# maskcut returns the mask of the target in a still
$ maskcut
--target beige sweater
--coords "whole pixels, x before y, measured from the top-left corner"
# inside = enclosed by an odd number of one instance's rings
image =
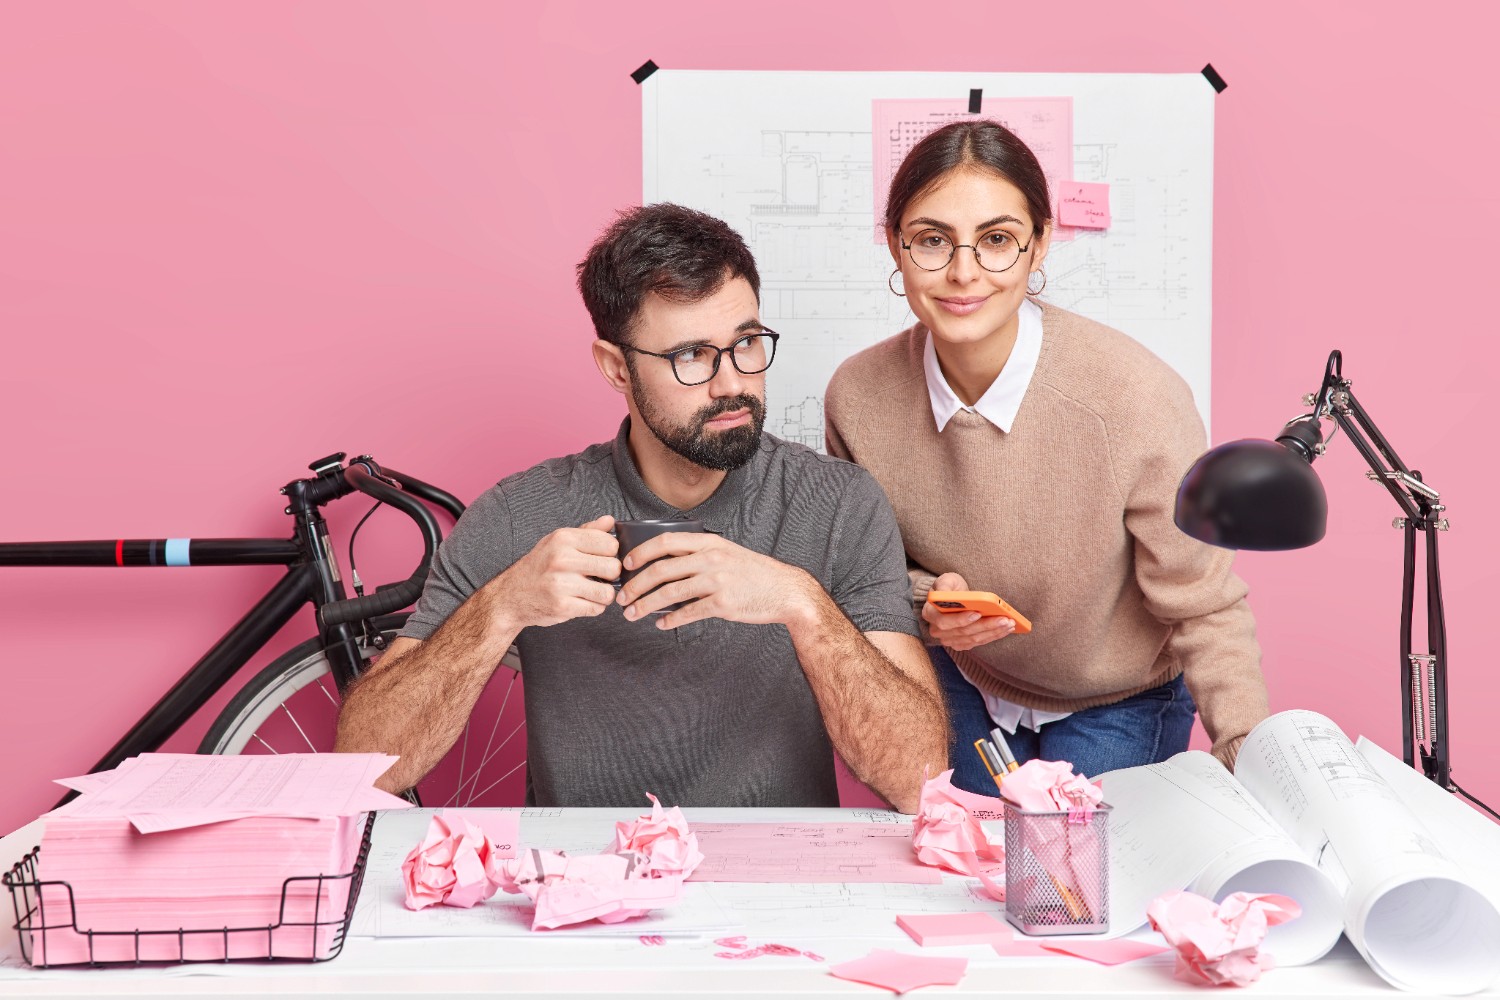
[[[1032,621],[1033,631],[953,655],[965,674],[986,692],[1038,710],[1069,711],[1116,702],[1184,674],[1217,757],[1230,768],[1246,733],[1269,712],[1246,585],[1231,571],[1231,553],[1194,540],[1173,525],[1173,508],[1179,480],[1205,447],[1205,432],[1187,384],[1165,363],[1124,334],[1066,310],[1044,304],[1042,353],[1009,434],[969,410],[960,410],[939,434],[932,412],[922,364],[927,331],[920,324],[849,358],[835,373],[825,396],[828,451],[868,468],[893,502],[912,569],[914,599],[920,606],[938,573],[958,572],[972,589],[996,592]]]

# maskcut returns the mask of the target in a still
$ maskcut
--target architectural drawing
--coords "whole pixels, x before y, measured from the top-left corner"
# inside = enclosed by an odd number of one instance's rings
[[[1187,379],[1206,425],[1210,407],[1213,91],[1200,74],[817,73],[660,70],[643,83],[644,202],[673,201],[715,214],[744,234],[761,268],[763,322],[783,335],[776,363],[768,376],[767,430],[777,435],[822,448],[821,398],[828,379],[842,359],[909,326],[915,318],[885,283],[894,266],[886,246],[875,241],[875,117],[877,102],[951,101],[963,108],[970,88],[982,88],[986,108],[996,102],[1068,98],[1072,107],[1072,180],[1109,183],[1113,224],[1105,231],[1078,230],[1054,243],[1047,259],[1045,300],[1123,330],[1162,357]],[[913,141],[898,129],[893,144]]]

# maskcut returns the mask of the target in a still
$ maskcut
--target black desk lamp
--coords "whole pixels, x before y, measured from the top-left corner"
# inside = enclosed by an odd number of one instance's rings
[[[1392,524],[1403,530],[1404,556],[1400,649],[1404,761],[1414,767],[1417,752],[1424,775],[1448,791],[1458,791],[1496,817],[1500,815],[1454,784],[1450,774],[1446,668],[1446,632],[1439,574],[1437,533],[1450,527],[1437,491],[1424,482],[1419,472],[1407,468],[1359,404],[1341,370],[1341,351],[1331,352],[1320,390],[1303,398],[1314,410],[1285,424],[1275,442],[1249,439],[1222,444],[1200,457],[1181,481],[1174,520],[1182,531],[1203,541],[1229,549],[1280,550],[1309,546],[1324,537],[1327,517],[1326,493],[1310,464],[1327,450],[1321,422],[1330,418],[1346,434],[1371,467],[1367,477],[1382,484],[1404,512]],[[1425,537],[1428,653],[1411,652],[1417,534]]]

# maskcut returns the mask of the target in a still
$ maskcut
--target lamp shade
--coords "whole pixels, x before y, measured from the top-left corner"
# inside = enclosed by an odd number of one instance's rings
[[[1178,492],[1174,520],[1180,530],[1204,542],[1231,549],[1282,550],[1310,546],[1325,537],[1328,501],[1323,486],[1307,460],[1280,443],[1255,439],[1246,439],[1223,444],[1202,455],[1185,475]]]

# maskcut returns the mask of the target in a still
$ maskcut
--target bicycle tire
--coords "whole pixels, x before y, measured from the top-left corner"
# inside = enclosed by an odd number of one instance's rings
[[[202,754],[239,754],[254,733],[291,695],[331,672],[320,641],[312,637],[284,653],[260,671],[237,692],[208,729],[196,752]],[[388,643],[394,639],[408,617],[408,613],[403,612],[372,619],[371,623]],[[368,666],[373,652],[361,638],[362,665]]]
[[[237,754],[245,751],[253,738],[274,754],[279,752],[260,738],[260,729],[304,687],[318,685],[332,702],[329,663],[317,638],[301,642],[258,672],[238,691],[213,722],[200,743],[199,754]],[[464,762],[469,752],[469,726],[464,727],[463,746],[455,753],[459,764],[456,782],[449,783],[435,771],[420,787],[439,796],[436,801],[453,804],[452,797],[484,795],[524,765],[524,759],[499,779],[481,787],[479,783],[486,766],[520,729],[519,724],[499,747],[492,746],[500,719],[509,698],[506,692],[475,770],[467,772]],[[290,710],[285,713],[310,751],[325,752],[332,746],[332,722],[325,719],[320,726],[308,725],[314,736],[326,741],[322,747],[315,745]],[[395,638],[408,616],[407,611],[370,619],[387,644]],[[522,668],[518,653],[513,645],[500,664],[519,675]],[[377,650],[359,639],[364,666],[368,666]],[[302,746],[292,745],[293,752],[305,752]]]

